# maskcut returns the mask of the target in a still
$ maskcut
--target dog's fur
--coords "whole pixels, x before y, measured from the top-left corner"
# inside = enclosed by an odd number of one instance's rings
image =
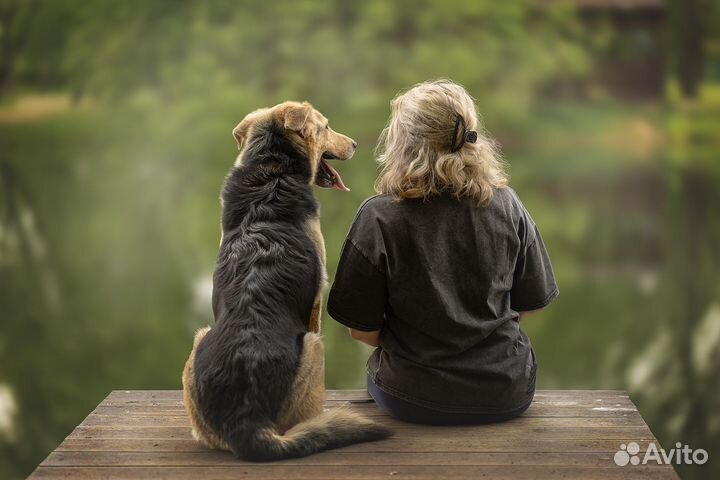
[[[321,184],[322,158],[349,159],[355,150],[355,141],[328,128],[326,118],[306,103],[287,102],[269,109],[262,109],[249,114],[233,131],[239,147],[244,146],[222,189],[222,237],[214,275],[213,308],[216,321],[215,327],[199,329],[183,373],[184,401],[190,417],[194,438],[208,447],[229,450],[243,460],[263,461],[305,456],[323,450],[359,442],[383,439],[391,435],[387,429],[346,409],[333,409],[324,413],[324,347],[319,334],[322,292],[325,282],[325,247],[320,229],[318,204],[311,190],[311,184]]]

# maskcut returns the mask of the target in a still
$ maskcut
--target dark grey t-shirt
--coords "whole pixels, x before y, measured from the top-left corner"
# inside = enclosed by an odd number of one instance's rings
[[[471,199],[458,200],[447,193],[427,200],[397,200],[385,195],[370,197],[360,208],[346,240],[328,303],[328,312],[337,321],[356,330],[369,331],[380,330],[381,348],[376,349],[368,361],[368,371],[378,387],[390,394],[423,406],[443,411],[482,413],[498,413],[519,408],[530,400],[534,387],[536,362],[529,339],[520,328],[517,312],[542,308],[559,294],[548,255],[536,226],[513,189],[497,189],[492,201],[487,207],[480,207]]]

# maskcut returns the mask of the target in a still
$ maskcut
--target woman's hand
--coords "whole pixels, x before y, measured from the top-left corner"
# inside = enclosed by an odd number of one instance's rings
[[[353,329],[349,327],[349,333],[353,339],[369,345],[373,347],[379,347],[379,340],[380,330],[367,332]]]

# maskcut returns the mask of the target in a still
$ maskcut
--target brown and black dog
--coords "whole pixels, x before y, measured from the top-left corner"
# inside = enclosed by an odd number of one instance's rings
[[[307,103],[286,102],[250,113],[233,131],[241,152],[222,189],[222,237],[214,273],[213,308],[216,322],[214,327],[199,330],[183,373],[184,401],[191,420],[193,437],[208,447],[229,450],[241,459],[263,461],[304,456],[320,451],[360,442],[387,438],[391,433],[385,428],[344,408],[324,412],[324,349],[320,333],[321,300],[325,281],[325,248],[320,226],[318,204],[312,192],[312,185],[347,190],[339,175],[325,160],[350,159],[357,145],[351,138],[333,131],[324,116]]]

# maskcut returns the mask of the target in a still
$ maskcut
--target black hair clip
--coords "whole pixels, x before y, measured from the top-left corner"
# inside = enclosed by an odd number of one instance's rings
[[[451,152],[454,153],[458,151],[465,143],[476,143],[478,136],[477,131],[471,130],[466,130],[466,125],[463,117],[458,114],[456,118],[455,126],[452,139]],[[462,126],[463,132],[457,145],[455,145],[455,141],[458,136],[458,134],[461,124]]]

